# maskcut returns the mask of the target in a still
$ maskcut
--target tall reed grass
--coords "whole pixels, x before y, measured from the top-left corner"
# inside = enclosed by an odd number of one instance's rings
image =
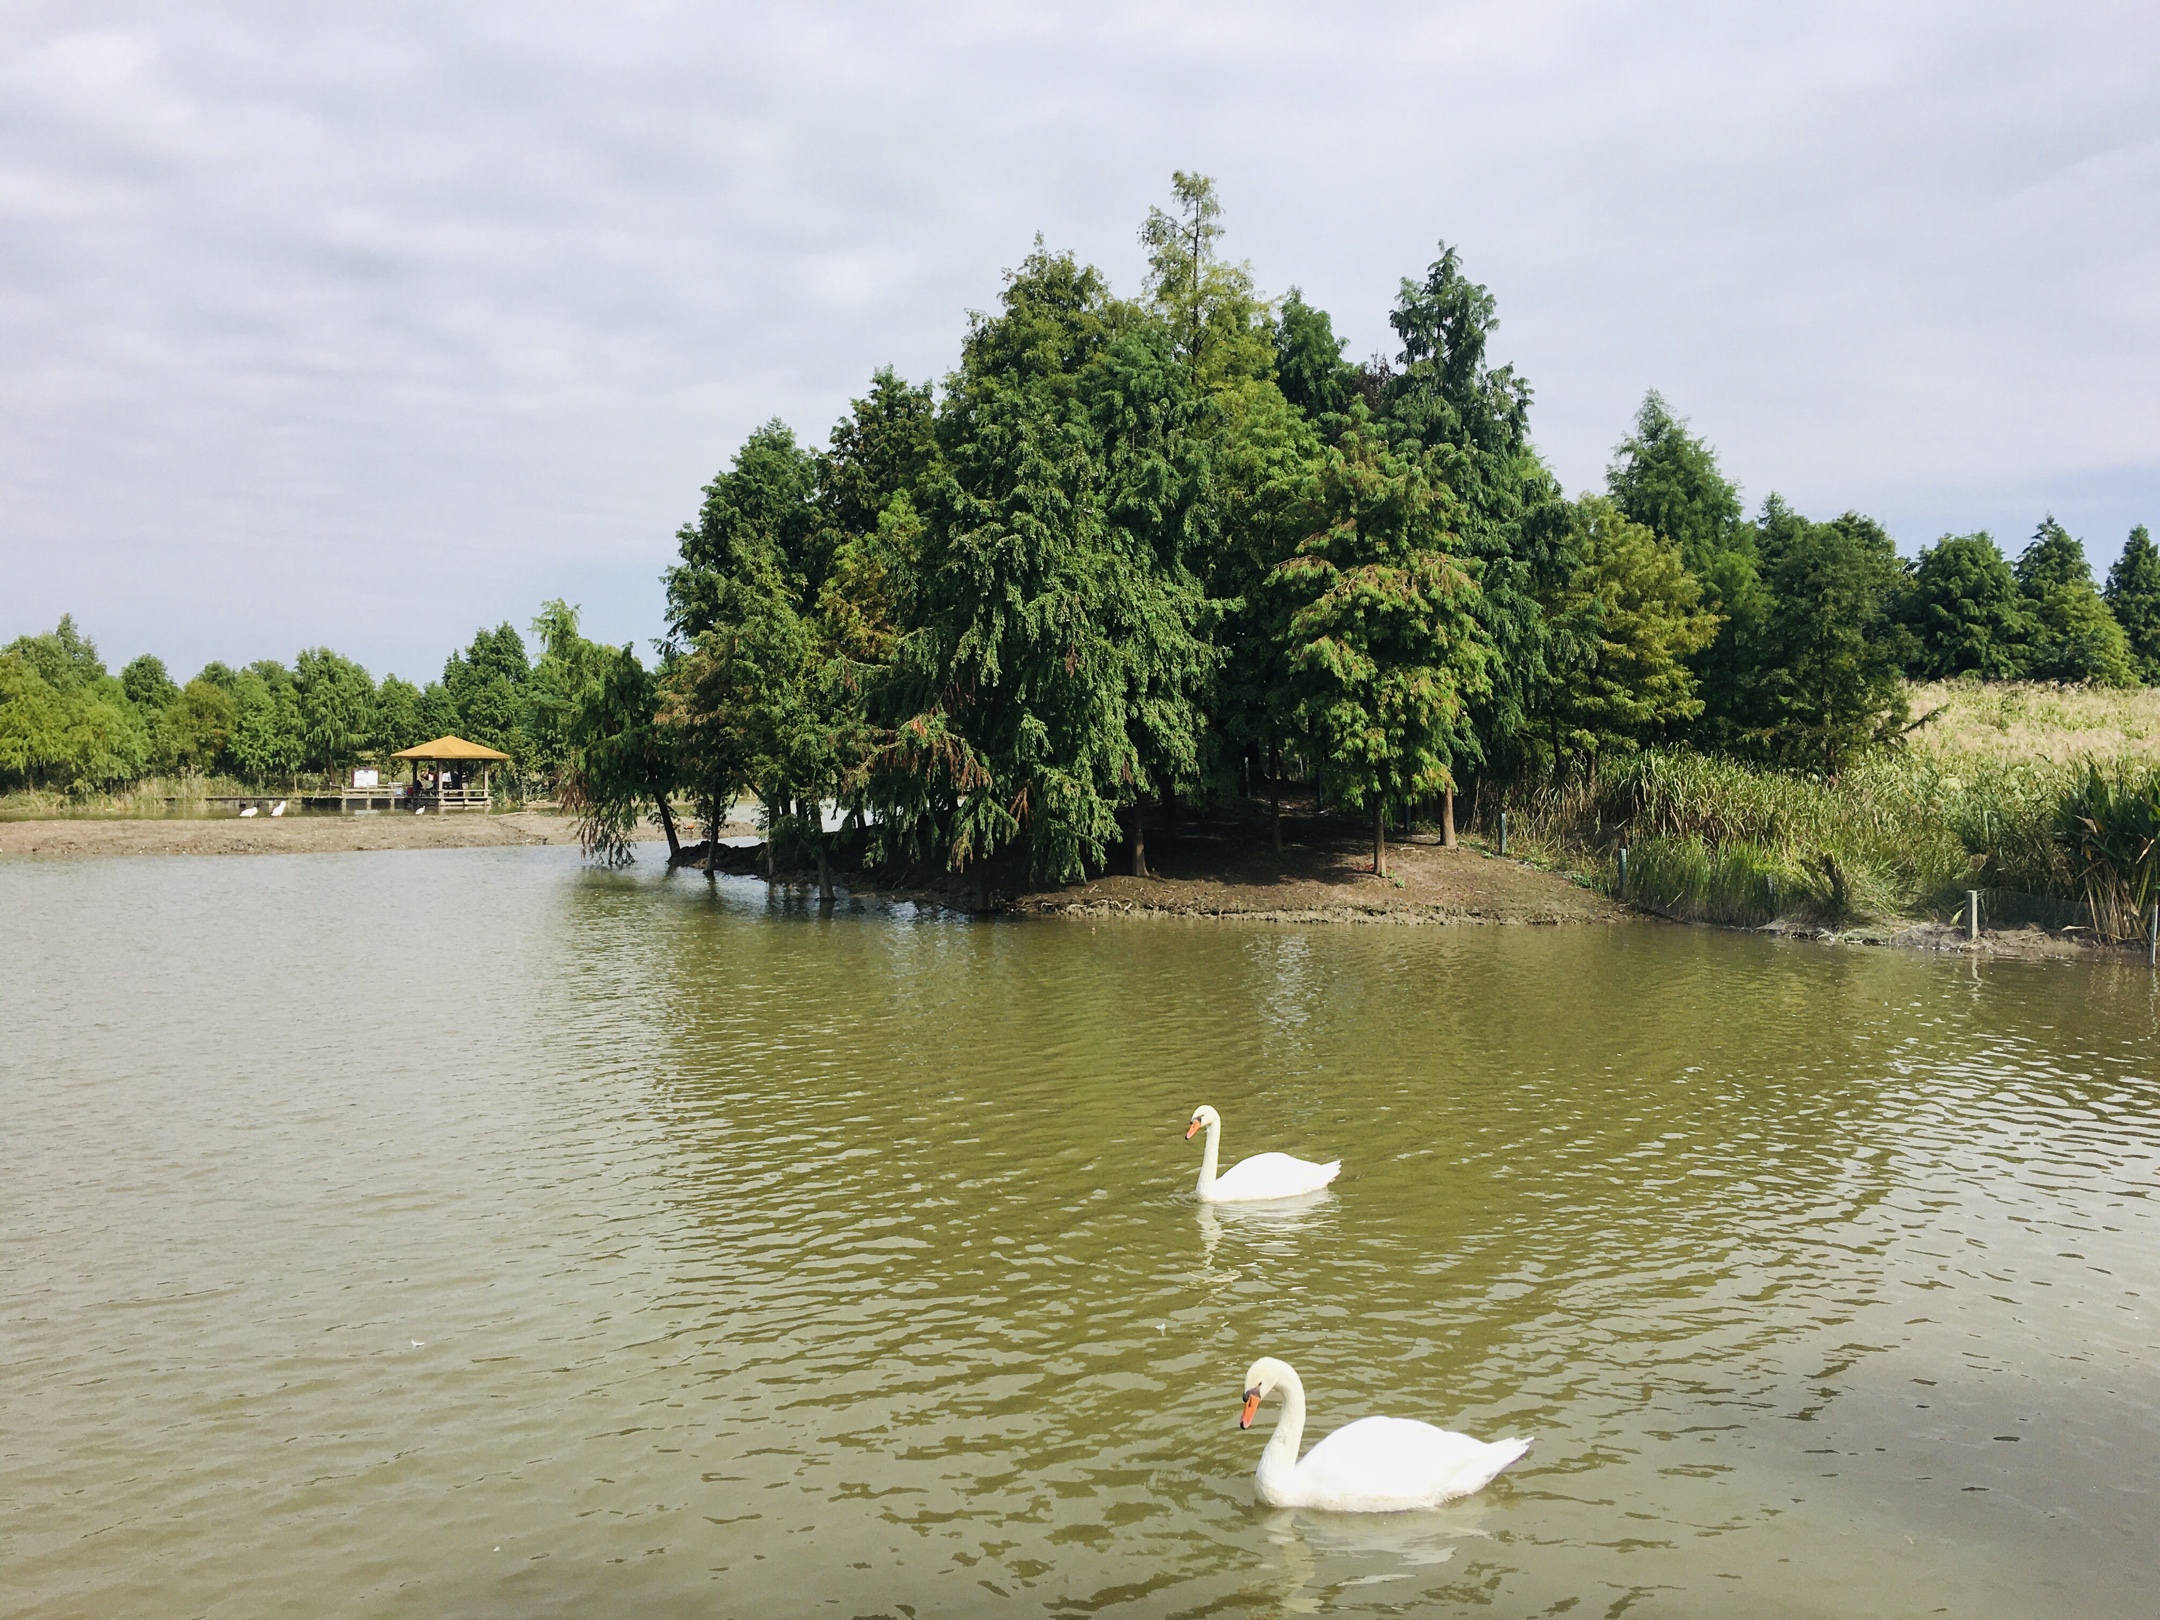
[[[1515,794],[1509,803],[1518,840],[1617,888],[1617,848],[1629,848],[1628,900],[1682,919],[1755,927],[1779,919],[1834,925],[1861,919],[1951,916],[1970,889],[2002,890],[2037,896],[2081,897],[2068,852],[2058,836],[2061,808],[2082,774],[2073,766],[1911,750],[1880,755],[1834,781],[1757,768],[1724,758],[1655,749],[1612,762],[1592,785]]]
[[[2116,938],[2139,933],[2152,906],[2160,900],[2160,767],[2141,770],[2119,767],[2110,772],[2094,766],[2062,804],[2058,814],[2057,837],[2067,856],[2072,880],[2091,911],[2096,928]]]
[[[183,775],[169,778],[147,778],[119,791],[78,794],[56,790],[20,789],[0,795],[0,819],[80,819],[87,818],[140,819],[201,817],[209,813],[208,801],[212,795],[230,796],[252,791],[233,779]]]

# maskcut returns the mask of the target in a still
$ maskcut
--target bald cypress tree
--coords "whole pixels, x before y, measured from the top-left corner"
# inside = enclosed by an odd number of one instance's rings
[[[1456,555],[1449,520],[1458,509],[1453,492],[1430,477],[1422,457],[1397,455],[1371,429],[1358,425],[1328,450],[1318,477],[1309,536],[1270,576],[1270,588],[1285,600],[1285,659],[1300,719],[1317,741],[1331,798],[1371,813],[1375,872],[1386,875],[1386,815],[1458,786],[1457,769],[1477,756],[1472,707],[1490,692],[1495,654],[1476,583]]]
[[[2160,684],[2160,552],[2144,525],[2132,529],[2121,556],[2109,571],[2104,600],[2125,634],[2136,675],[2144,684]]]
[[[1444,242],[1422,279],[1404,278],[1390,322],[1400,341],[1399,367],[1385,381],[1383,412],[1390,438],[1398,447],[1411,442],[1429,453],[1429,475],[1455,494],[1455,550],[1477,579],[1476,612],[1496,653],[1487,680],[1472,699],[1474,719],[1462,757],[1505,763],[1519,757],[1536,693],[1548,675],[1548,639],[1538,598],[1565,570],[1567,511],[1560,487],[1529,441],[1530,383],[1510,365],[1490,362],[1490,340],[1498,325],[1496,301],[1488,289],[1467,277],[1457,250]]]
[[[2035,625],[2028,673],[2039,679],[2124,686],[2136,682],[2125,634],[2096,590],[2082,544],[2050,515],[2042,522],[2014,568],[2018,584]]]
[[[1745,522],[1738,488],[1723,474],[1713,448],[1673,411],[1660,393],[1647,392],[1628,438],[1618,447],[1607,472],[1607,488],[1620,513],[1678,546],[1684,568],[1702,584],[1702,605],[1720,620],[1717,635],[1689,659],[1705,704],[1695,728],[1700,738],[1716,746],[1733,746],[1759,722],[1757,667],[1771,601],[1759,578],[1756,527]]]
[[[1912,673],[1931,679],[1969,674],[1992,680],[2014,679],[2024,675],[2036,626],[2010,567],[1987,532],[1945,537],[1920,552],[1897,608],[1897,616],[1913,636]]]

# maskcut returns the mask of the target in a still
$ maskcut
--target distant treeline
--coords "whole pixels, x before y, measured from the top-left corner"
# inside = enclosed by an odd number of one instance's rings
[[[532,625],[541,656],[530,662],[525,641],[510,624],[478,631],[469,647],[448,657],[441,678],[420,688],[391,674],[377,684],[361,665],[325,647],[301,652],[291,666],[265,659],[237,668],[213,661],[182,686],[155,655],[139,655],[114,678],[89,639],[66,616],[52,633],[21,637],[0,651],[0,785],[81,792],[122,788],[148,776],[201,775],[287,788],[452,732],[511,754],[517,784],[547,786],[563,763],[573,703],[605,653],[579,635],[576,611],[558,600],[546,605]]]
[[[1297,292],[1264,300],[1249,267],[1223,259],[1213,182],[1178,174],[1172,211],[1153,210],[1139,232],[1150,266],[1140,298],[1116,297],[1100,271],[1040,245],[1009,275],[997,310],[972,316],[956,367],[935,391],[882,369],[817,450],[775,420],[748,437],[680,533],[658,666],[583,641],[561,603],[542,614],[537,666],[509,627],[483,634],[423,691],[318,650],[294,665],[211,666],[180,690],[151,659],[107,682],[68,627],[0,653],[0,773],[12,781],[107,784],[147,769],[224,770],[255,781],[323,769],[450,729],[513,753],[530,777],[561,780],[598,849],[617,849],[635,818],[684,796],[712,823],[745,791],[823,859],[822,801],[848,807],[851,859],[964,868],[1015,844],[1043,880],[1103,869],[1120,839],[1142,865],[1146,814],[1167,801],[1296,776],[1383,826],[1443,804],[1473,777],[1501,785],[1595,779],[1600,761],[1661,745],[1833,777],[1907,729],[1906,676],[2160,681],[2160,554],[2140,527],[2100,591],[2078,541],[2049,517],[2012,565],[1986,534],[1945,538],[1905,563],[1880,524],[1855,512],[1818,522],[1771,494],[1750,519],[1710,447],[1651,392],[1597,493],[1568,498],[1530,440],[1531,384],[1489,355],[1496,305],[1447,245],[1395,302],[1393,355],[1351,363],[1329,317]]]

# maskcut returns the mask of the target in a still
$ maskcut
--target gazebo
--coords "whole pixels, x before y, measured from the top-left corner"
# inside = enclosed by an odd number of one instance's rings
[[[457,737],[448,735],[395,753],[390,757],[411,762],[412,786],[407,802],[417,808],[433,807],[442,812],[469,810],[487,811],[491,804],[489,781],[493,763],[509,763],[509,755]],[[423,790],[418,773],[423,763],[434,767],[432,790]],[[477,766],[478,786],[474,788],[471,778]]]

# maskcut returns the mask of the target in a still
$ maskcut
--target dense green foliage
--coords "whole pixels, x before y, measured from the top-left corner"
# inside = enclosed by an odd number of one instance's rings
[[[447,733],[502,749],[514,758],[502,784],[512,792],[553,789],[566,763],[573,708],[610,655],[578,634],[576,611],[558,600],[545,605],[532,627],[543,648],[538,664],[529,663],[524,641],[510,624],[478,632],[469,648],[449,656],[441,679],[421,688],[390,675],[378,685],[361,665],[328,648],[303,649],[290,666],[264,659],[237,669],[212,661],[182,687],[159,659],[145,653],[112,678],[92,644],[66,616],[50,634],[21,637],[0,651],[0,787],[84,793],[120,788],[146,776],[217,776],[250,786],[293,788],[342,776],[351,767]]]
[[[2082,545],[2049,515],[2015,565],[2015,575],[2033,624],[2030,651],[2024,674],[2040,679],[2126,685],[2134,682],[2129,646],[2122,630],[2095,587]]]
[[[2139,682],[2160,685],[2160,547],[2156,547],[2147,528],[2141,524],[2130,532],[2124,550],[2109,572],[2105,595],[2106,604],[2124,632],[2130,658]]]
[[[2014,679],[2027,667],[2034,626],[2029,610],[2009,565],[1987,533],[1943,537],[1933,546],[1924,548],[1912,569],[1911,584],[1899,605],[1899,617],[1913,639],[1910,663],[1914,673],[1931,679],[1969,674],[1984,679]]]
[[[1385,832],[1465,787],[1522,795],[1635,795],[1634,815],[1663,815],[1660,784],[1685,771],[1764,775],[1847,816],[1883,799],[1913,676],[2117,683],[2160,678],[2160,553],[2140,528],[2099,592],[2077,540],[2049,517],[2013,566],[1985,534],[1944,537],[1908,564],[1867,516],[1810,519],[1771,493],[1751,517],[1712,448],[1653,390],[1615,451],[1603,490],[1568,499],[1531,441],[1531,384],[1494,352],[1498,304],[1449,244],[1398,287],[1392,356],[1351,364],[1329,315],[1293,290],[1271,303],[1246,265],[1223,258],[1224,207],[1207,177],[1182,173],[1138,230],[1148,270],[1136,297],[1119,296],[1099,270],[1038,243],[968,326],[954,369],[934,388],[881,369],[818,448],[775,419],[748,435],[679,532],[657,665],[585,641],[567,604],[547,603],[530,629],[482,628],[425,686],[369,673],[326,647],[178,681],[152,656],[112,677],[71,622],[0,649],[0,784],[87,791],[160,770],[296,783],[449,731],[509,752],[516,784],[562,790],[598,859],[621,859],[635,821],[686,800],[713,844],[742,794],[756,797],[776,846],[829,872],[833,859],[976,873],[1002,854],[1035,881],[1068,880],[1122,858],[1144,875],[1148,821],[1173,834],[1178,802],[1286,776],[1372,818],[1375,866],[1384,869]],[[1734,893],[1806,874],[1776,838],[1678,822],[1657,836],[1676,865]],[[1818,889],[1927,895],[1979,851],[1920,839],[1897,879],[1846,879],[1825,820]]]

